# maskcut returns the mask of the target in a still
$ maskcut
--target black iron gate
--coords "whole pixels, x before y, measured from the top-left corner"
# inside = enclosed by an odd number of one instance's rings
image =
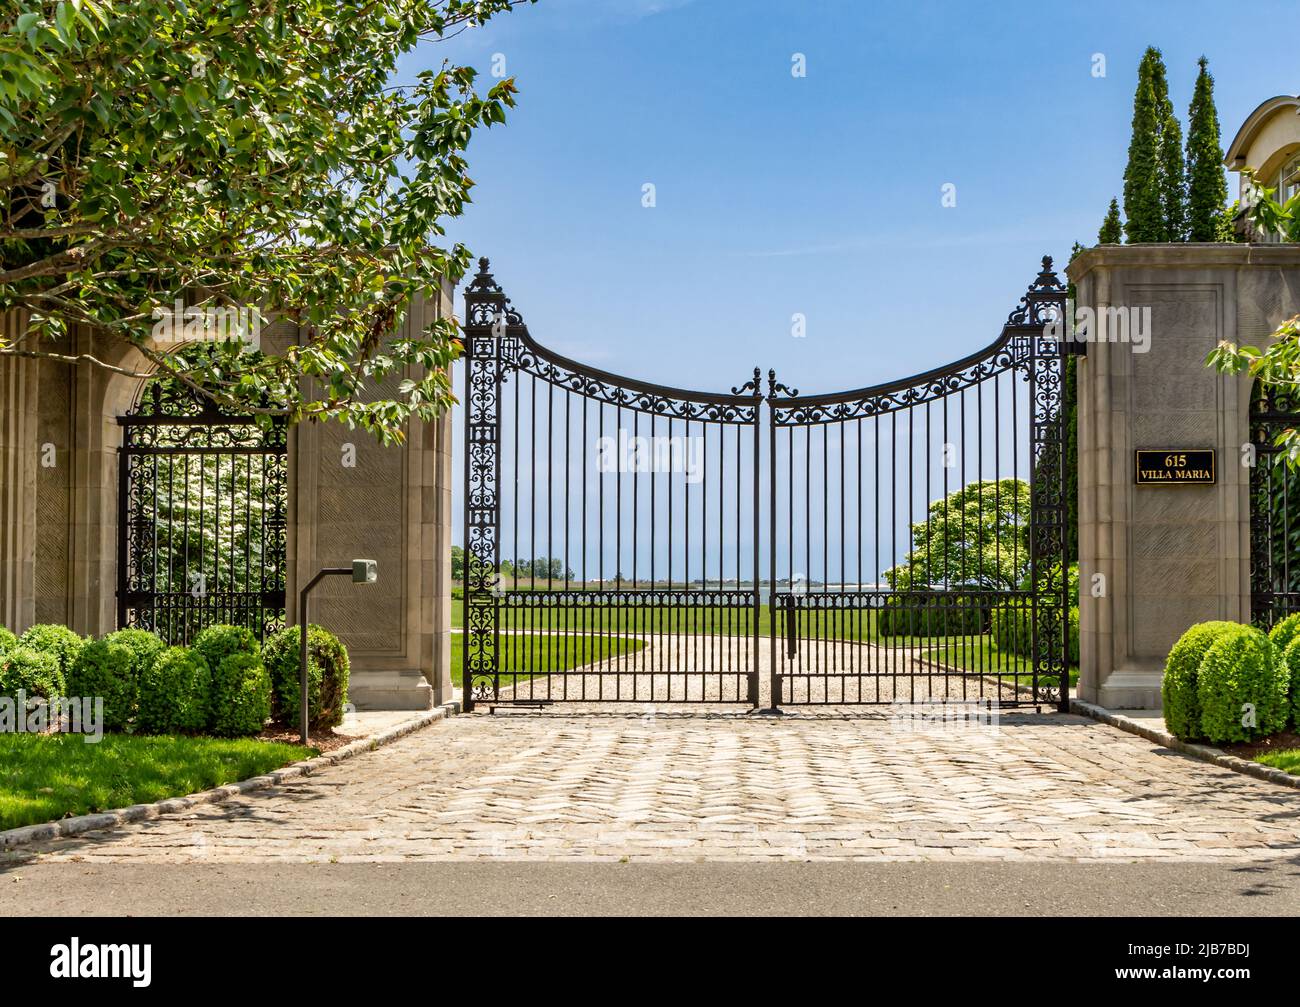
[[[1251,472],[1250,481],[1251,593],[1253,622],[1266,628],[1300,609],[1300,563],[1293,560],[1300,551],[1300,485],[1290,465],[1283,463],[1284,448],[1276,442],[1282,431],[1300,428],[1300,397],[1285,387],[1264,385],[1257,381],[1253,387],[1250,403]]]
[[[175,382],[162,378],[149,381],[131,414],[119,418],[124,434],[119,456],[118,626],[150,629],[172,644],[188,644],[204,626],[221,623],[247,626],[260,638],[285,625],[285,562],[287,490],[287,428],[280,419],[261,427],[250,418],[222,414],[208,401]]]
[[[463,678],[466,709],[476,702],[535,704],[565,701],[759,702],[758,520],[759,376],[729,394],[714,395],[658,386],[612,375],[557,355],[535,342],[482,261],[466,297],[465,617]]]
[[[725,702],[780,705],[985,700],[1004,705],[1068,705],[1065,534],[1064,345],[1045,328],[1065,315],[1066,290],[1045,257],[1041,272],[992,345],[960,362],[900,382],[832,395],[801,396],[769,371],[722,395],[688,391],[618,377],[562,357],[536,343],[483,261],[466,294],[465,536],[463,674],[465,706],[583,701]],[[767,438],[760,430],[767,400]]]

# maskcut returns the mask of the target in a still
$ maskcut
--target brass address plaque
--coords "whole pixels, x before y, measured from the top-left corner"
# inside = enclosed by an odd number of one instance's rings
[[[1137,449],[1135,453],[1135,484],[1140,485],[1176,486],[1181,485],[1213,485],[1216,481],[1215,451],[1211,449]]]

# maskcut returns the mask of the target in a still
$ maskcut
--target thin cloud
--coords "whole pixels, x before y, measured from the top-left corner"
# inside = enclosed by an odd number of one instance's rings
[[[593,18],[614,21],[638,21],[682,8],[697,2],[697,0],[554,0],[548,5],[554,10],[579,12],[587,21]]]
[[[1043,223],[1037,227],[1014,231],[1010,230],[971,232],[948,235],[882,234],[854,236],[834,241],[782,248],[739,251],[733,254],[753,258],[783,258],[838,254],[849,252],[877,250],[882,248],[939,249],[1000,244],[1022,244],[1033,241],[1033,233],[1049,236],[1071,233],[1070,227]]]

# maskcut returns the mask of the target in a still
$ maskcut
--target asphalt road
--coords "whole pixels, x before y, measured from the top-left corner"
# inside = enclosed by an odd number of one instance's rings
[[[338,864],[81,864],[17,860],[0,865],[0,914],[17,916],[286,915],[525,915],[859,915],[863,916],[992,915],[1262,916],[1300,914],[1300,862],[1239,864],[919,863],[710,863],[676,864],[451,862]]]

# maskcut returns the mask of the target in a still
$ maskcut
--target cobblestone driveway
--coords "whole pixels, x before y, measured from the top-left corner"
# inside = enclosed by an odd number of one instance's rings
[[[1300,854],[1300,797],[1291,791],[1192,760],[1101,724],[1067,714],[1007,714],[996,733],[901,733],[883,714],[805,714],[778,719],[738,713],[664,713],[653,716],[586,711],[482,713],[456,717],[302,782],[174,816],[38,847],[52,859],[159,861],[387,861],[417,859],[713,859],[1030,860],[1275,859]]]

